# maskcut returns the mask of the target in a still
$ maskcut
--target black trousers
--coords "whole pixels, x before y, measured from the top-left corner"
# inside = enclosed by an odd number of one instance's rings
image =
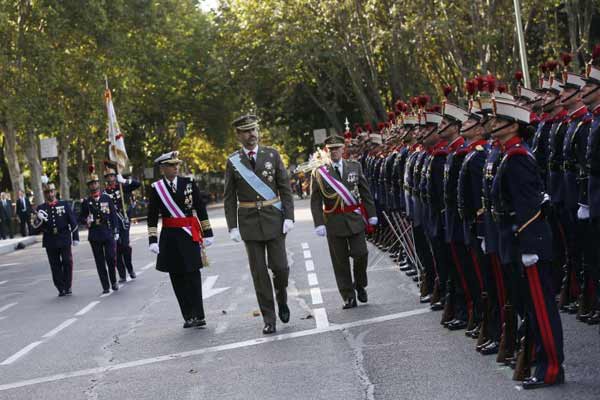
[[[205,315],[203,307],[201,274],[199,270],[194,272],[178,273],[169,273],[173,289],[179,304],[182,315],[185,321],[191,318],[205,319]]]
[[[125,230],[121,230],[119,236],[119,240],[117,241],[116,256],[117,263],[116,265],[120,279],[126,279],[127,271],[131,275],[133,274],[132,255],[132,249],[130,245],[130,235],[129,229]]]
[[[563,333],[560,315],[556,304],[552,282],[552,268],[551,263],[543,261],[525,268],[529,289],[529,298],[527,310],[528,316],[533,323],[533,327],[536,340],[536,369],[535,374],[538,379],[550,383],[555,382],[564,361],[563,344]]]
[[[90,241],[96,265],[97,270],[102,286],[104,290],[109,289],[111,284],[116,284],[115,257],[115,242],[112,240],[98,241]]]
[[[66,247],[56,248],[46,248],[52,274],[53,282],[59,292],[71,289],[72,281],[72,274],[73,268],[71,246]]]

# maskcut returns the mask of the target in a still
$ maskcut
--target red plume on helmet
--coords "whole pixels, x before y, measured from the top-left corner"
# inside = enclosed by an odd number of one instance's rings
[[[567,52],[563,52],[560,56],[564,67],[567,68],[573,59],[573,55],[572,54]]]
[[[449,98],[447,97],[452,93],[453,89],[454,88],[450,85],[447,85],[443,87],[443,93],[445,98]]]
[[[476,90],[477,84],[476,80],[474,79],[470,79],[465,81],[465,89],[467,93],[469,96],[473,96]]]
[[[515,72],[514,77],[514,78],[517,82],[517,83],[521,84],[523,80],[523,72],[519,70]]]

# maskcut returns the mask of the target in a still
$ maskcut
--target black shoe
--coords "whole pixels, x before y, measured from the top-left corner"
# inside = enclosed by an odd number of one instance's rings
[[[433,311],[440,311],[444,309],[444,305],[440,302],[436,302],[436,303],[431,304],[430,309]]]
[[[66,296],[70,296],[72,295],[72,291],[70,288],[65,290],[65,294]]]
[[[350,297],[352,298],[347,299],[344,304],[342,308],[344,309],[348,309],[357,307],[356,299],[354,297]]]
[[[362,287],[357,287],[356,290],[357,294],[357,298],[361,303],[365,303],[368,301],[368,297],[366,289]]]
[[[119,285],[117,283],[113,283],[112,286],[112,290],[114,291],[118,291],[119,289]]]
[[[262,331],[263,334],[272,334],[276,332],[276,329],[275,324],[270,324],[266,323]]]
[[[131,279],[136,279],[136,275],[137,276],[135,272],[135,270],[134,272],[133,270],[129,272],[129,275]]]
[[[60,290],[58,296],[59,297],[64,297],[66,294],[64,290]]]
[[[183,328],[189,328],[193,327],[197,320],[195,318],[191,318],[184,321]]]
[[[499,350],[499,343],[496,341],[491,341],[488,345],[481,349],[481,354],[484,355],[490,355],[497,354]]]
[[[106,294],[110,293],[110,289],[106,288],[108,289],[103,289],[103,290],[102,294]]]
[[[206,326],[206,322],[204,318],[193,318],[192,327],[202,327]]]
[[[290,311],[288,306],[284,303],[280,304],[278,304],[278,313],[280,320],[284,323],[288,323],[290,319]]]
[[[120,279],[119,279],[118,283],[126,283],[127,281],[127,279],[126,278],[122,278]]]
[[[458,319],[452,322],[448,325],[448,329],[452,331],[464,329],[467,327],[467,322],[462,320],[458,320]]]
[[[524,389],[528,390],[541,388],[555,385],[564,384],[565,380],[564,371],[562,367],[554,383],[548,383],[544,382],[543,378],[531,377],[523,381],[522,385]]]
[[[431,296],[428,294],[429,295],[421,296],[419,301],[421,301],[419,302],[423,304],[425,303],[429,303],[431,300]]]

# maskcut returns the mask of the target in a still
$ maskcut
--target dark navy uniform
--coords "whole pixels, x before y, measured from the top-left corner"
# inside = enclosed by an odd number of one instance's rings
[[[169,273],[173,288],[178,301],[183,318],[187,321],[191,319],[204,320],[205,316],[202,299],[202,286],[200,270],[203,266],[201,243],[193,240],[192,236],[181,227],[167,227],[167,220],[179,220],[184,218],[172,214],[160,198],[158,182],[152,185],[149,196],[148,219],[149,245],[158,243],[160,251],[157,257],[156,267],[158,271]],[[214,237],[208,218],[207,210],[195,181],[190,178],[177,176],[175,189],[164,177],[162,180],[170,197],[187,218],[199,218],[202,237]],[[163,218],[163,225],[159,239],[157,233],[157,226],[159,217]]]
[[[492,202],[500,232],[500,249],[504,257],[510,258],[523,267],[527,278],[529,300],[527,304],[528,320],[533,322],[536,338],[536,363],[535,379],[551,384],[563,379],[562,363],[564,359],[562,326],[555,299],[552,283],[552,250],[551,229],[541,210],[542,198],[541,181],[534,156],[522,142],[521,137],[513,137],[504,144],[504,152],[492,187]],[[520,257],[524,255],[538,255],[539,261],[529,266],[523,266]]]
[[[70,294],[72,285],[73,267],[73,260],[71,246],[73,241],[79,241],[79,236],[77,220],[75,215],[67,202],[54,200],[54,202],[40,204],[37,208],[38,211],[44,211],[47,215],[47,222],[36,217],[32,225],[35,233],[43,232],[43,239],[42,244],[47,253],[52,272],[53,282],[60,294]]]
[[[98,196],[90,196],[82,201],[79,221],[85,225],[88,221],[88,216],[91,221],[88,232],[88,239],[92,248],[93,253],[99,277],[104,291],[106,291],[112,286],[113,290],[118,290],[115,267],[116,265],[116,249],[115,238],[118,233],[118,222],[114,205],[112,200],[107,194],[101,194]]]
[[[130,196],[132,192],[141,186],[140,182],[133,180],[120,185],[119,184],[107,185],[103,193],[107,195],[112,199],[118,218],[118,228],[119,238],[117,242],[117,247],[116,252],[117,262],[116,266],[121,280],[126,280],[126,270],[132,279],[136,276],[132,264],[132,249],[130,245],[130,224],[128,215],[123,211],[123,201],[122,197],[125,197],[125,203]],[[122,187],[123,193],[120,192]]]

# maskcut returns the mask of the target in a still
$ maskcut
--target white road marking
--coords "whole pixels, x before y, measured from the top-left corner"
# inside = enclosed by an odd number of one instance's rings
[[[4,306],[0,307],[0,312],[3,312],[18,304],[17,302],[13,302],[15,303],[11,303]]]
[[[213,276],[208,276],[202,286],[202,296],[204,300],[230,289],[230,287],[218,288],[213,288],[218,278],[218,274]]]
[[[149,263],[140,269],[143,271],[144,271],[150,268],[155,265],[155,262],[150,262],[152,263]]]
[[[330,326],[325,308],[317,308],[313,310],[313,312],[316,323],[316,328],[318,329],[322,329],[326,328]]]
[[[311,288],[310,291],[312,302],[313,305],[321,304],[324,302],[323,301],[320,288],[316,287],[318,288]]]
[[[49,338],[55,335],[72,324],[77,321],[77,318],[72,318],[65,321],[55,328],[42,336],[44,338]]]
[[[304,242],[300,244],[302,245],[301,246],[303,250],[305,250],[309,249],[309,247],[308,243]]]
[[[266,337],[211,347],[198,349],[184,352],[165,355],[107,366],[74,371],[0,385],[0,391],[7,391],[7,390],[63,380],[71,378],[94,375],[136,367],[148,365],[206,354],[256,346],[261,344],[298,338],[336,331],[400,319],[430,312],[429,308],[425,307],[409,311],[368,319],[342,324],[334,324],[322,329],[313,329]]]
[[[42,341],[37,341],[30,344],[2,362],[0,365],[9,365],[20,358],[25,355],[36,347],[42,343]]]
[[[314,264],[313,260],[306,260],[305,263],[306,270],[309,272],[314,271]]]
[[[3,280],[5,281],[0,281],[0,285],[2,285],[8,282],[7,280]]]
[[[309,273],[308,276],[308,282],[309,286],[316,286],[320,283],[318,283],[318,279],[316,273]]]
[[[303,255],[305,259],[309,259],[312,258],[311,251],[309,250],[304,250],[303,253]]]
[[[76,316],[80,316],[84,315],[88,312],[98,304],[101,302],[99,301],[94,301],[90,303],[74,315]]]

